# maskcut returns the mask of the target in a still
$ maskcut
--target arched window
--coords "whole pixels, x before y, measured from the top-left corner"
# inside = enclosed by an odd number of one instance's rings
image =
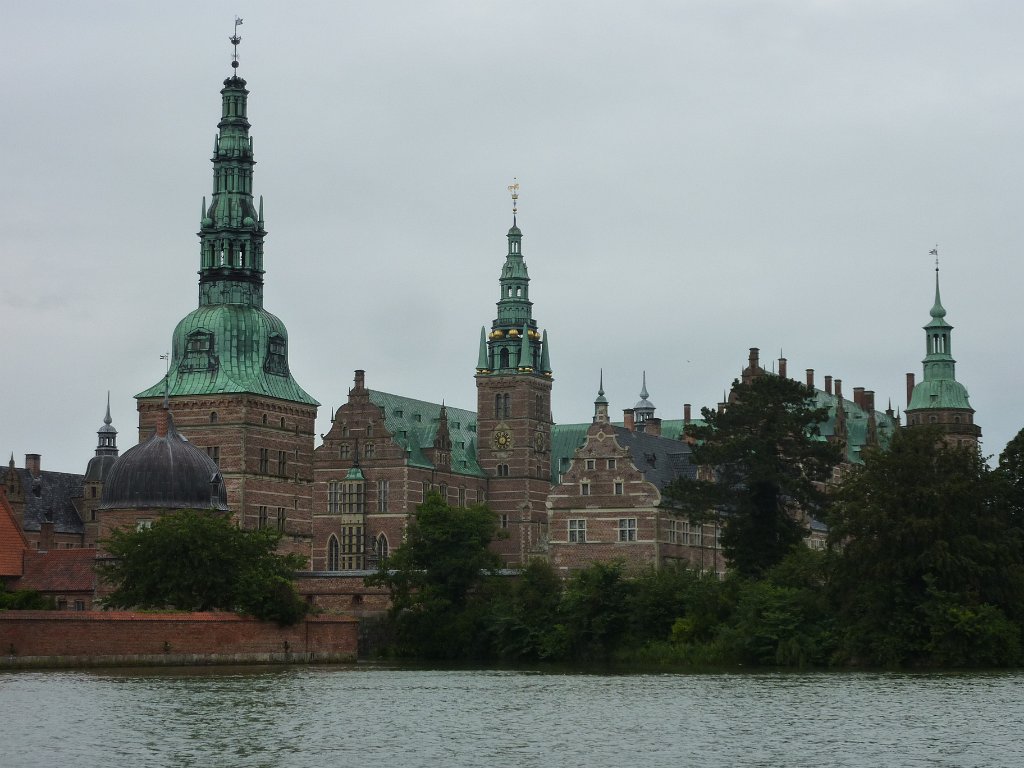
[[[337,537],[333,534],[329,537],[327,552],[327,571],[339,571],[339,543]]]
[[[218,422],[218,412],[214,411],[210,413],[209,420],[211,424],[217,424]]]
[[[389,551],[389,543],[386,536],[382,531],[377,538],[377,553],[380,559],[388,557]]]
[[[372,422],[371,424],[367,424],[366,431],[365,433],[367,438],[373,437],[373,427]]]
[[[439,487],[439,491],[442,498],[447,503],[448,491],[448,487],[446,483],[442,482]]]
[[[263,414],[262,417],[262,424],[267,426],[268,422],[268,418],[267,414]]]
[[[286,418],[282,417],[280,419],[280,428],[283,429],[285,428],[285,419]]]
[[[509,368],[509,350],[506,348],[502,348],[500,352],[500,368],[505,369]]]

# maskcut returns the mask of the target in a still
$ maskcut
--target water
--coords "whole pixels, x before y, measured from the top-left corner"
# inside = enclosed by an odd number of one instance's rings
[[[271,767],[380,765],[395,768],[426,766],[584,766],[590,768],[818,766],[860,768],[934,766],[1014,768],[1024,765],[1024,673],[953,675],[837,673],[604,675],[498,671],[420,670],[362,667],[324,667],[0,673],[0,764],[3,768],[125,766]]]

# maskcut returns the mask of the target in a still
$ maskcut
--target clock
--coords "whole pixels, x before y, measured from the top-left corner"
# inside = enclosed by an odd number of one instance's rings
[[[513,442],[511,433],[507,430],[503,429],[498,429],[493,433],[492,440],[493,447],[497,450],[510,450]]]

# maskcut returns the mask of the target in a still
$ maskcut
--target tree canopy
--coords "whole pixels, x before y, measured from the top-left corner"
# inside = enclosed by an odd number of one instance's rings
[[[100,576],[114,588],[104,602],[106,606],[120,608],[167,608],[190,611],[219,610],[236,611],[285,624],[293,623],[304,617],[307,606],[296,594],[291,578],[294,572],[304,567],[306,559],[298,555],[281,555],[275,551],[281,535],[269,529],[241,530],[226,516],[210,512],[186,510],[162,516],[151,527],[138,530],[118,529],[103,543],[111,559],[101,561],[97,567]]]
[[[734,382],[730,401],[723,411],[702,409],[704,423],[687,425],[685,436],[693,441],[692,461],[705,470],[699,480],[683,478],[672,485],[666,494],[693,520],[707,519],[709,515],[720,516],[722,527],[721,545],[732,568],[743,576],[759,576],[781,561],[807,534],[801,515],[820,516],[825,497],[820,487],[840,460],[839,449],[820,438],[818,424],[826,420],[827,410],[815,407],[814,391],[795,380],[763,374],[744,383]]]
[[[1014,525],[999,478],[989,470],[976,447],[948,447],[935,429],[917,428],[898,431],[887,451],[867,451],[863,467],[847,478],[837,493],[830,517],[830,541],[836,546],[832,585],[846,651],[853,659],[886,665],[911,664],[955,665],[1010,663],[1019,657],[1020,623],[1024,616],[1024,564],[1020,529]]]

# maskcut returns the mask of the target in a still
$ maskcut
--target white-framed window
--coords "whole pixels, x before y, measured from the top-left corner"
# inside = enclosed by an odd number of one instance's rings
[[[337,538],[333,533],[329,538],[327,550],[327,571],[339,571],[339,543]]]
[[[681,521],[675,519],[669,520],[668,533],[668,537],[669,543],[673,544],[680,543],[680,525]]]
[[[277,518],[276,522],[277,530],[283,532],[285,529],[286,515],[284,507],[277,507]]]
[[[265,506],[258,506],[258,528],[263,529],[267,527],[268,518],[267,507]]]
[[[466,507],[466,488],[461,486],[458,489],[458,507]]]
[[[151,529],[153,524],[153,519],[138,519],[136,522],[136,531],[139,532]]]
[[[386,535],[382,531],[377,538],[377,553],[380,559],[388,557],[389,553],[389,543]]]
[[[623,542],[633,542],[637,540],[637,518],[620,518],[618,521],[618,541]]]
[[[591,490],[590,481],[584,481],[580,483],[580,492],[581,496],[589,496]]]
[[[385,513],[388,511],[389,493],[389,480],[377,480],[377,509],[379,513]]]
[[[585,466],[586,470],[595,470],[596,466],[596,459],[585,459]]]
[[[613,486],[613,491],[614,495],[623,495],[624,491],[624,486],[622,481],[614,481]]]
[[[501,477],[505,477],[509,476],[509,464],[498,464],[496,470],[497,476]]]
[[[684,536],[683,543],[692,546],[703,546],[703,525],[686,521],[681,521],[683,525]]]
[[[340,508],[341,486],[341,482],[337,480],[332,480],[328,482],[328,499],[327,508],[328,514],[338,514]]]
[[[617,463],[615,458],[608,458],[607,461],[607,469],[612,470],[617,469]]]
[[[499,525],[501,529],[508,529],[509,525],[509,518],[508,514],[501,514],[499,517]]]
[[[586,519],[569,519],[567,522],[568,527],[567,534],[569,543],[586,543]]]

